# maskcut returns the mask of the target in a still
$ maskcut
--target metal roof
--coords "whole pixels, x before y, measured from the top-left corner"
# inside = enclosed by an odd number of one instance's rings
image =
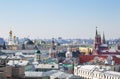
[[[63,78],[67,78],[71,79],[69,78],[76,79],[78,78],[78,76],[74,76],[76,75],[66,73],[59,70],[49,70],[51,71],[44,72],[40,72],[30,71],[26,71],[25,73],[25,77],[45,77],[47,76],[52,77]]]

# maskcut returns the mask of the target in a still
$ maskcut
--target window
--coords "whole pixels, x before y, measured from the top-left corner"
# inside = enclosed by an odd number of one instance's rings
[[[114,66],[114,70],[115,72],[115,68]]]
[[[104,78],[106,78],[106,75],[104,75]]]
[[[108,76],[106,76],[106,79],[108,79]]]

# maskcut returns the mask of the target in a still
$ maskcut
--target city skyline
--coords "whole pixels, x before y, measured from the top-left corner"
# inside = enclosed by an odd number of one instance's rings
[[[1,9],[0,16],[0,37],[7,38],[9,37],[9,31],[12,30],[14,35],[21,38],[24,37],[37,38],[41,38],[45,39],[46,38],[50,38],[55,37],[55,38],[59,37],[66,38],[90,38],[94,39],[95,35],[96,25],[98,28],[98,30],[102,36],[104,31],[107,40],[108,39],[120,38],[120,31],[119,33],[120,25],[120,4],[119,6],[120,1],[116,0],[117,1],[109,0],[63,0],[18,0],[20,1],[13,0],[9,0],[11,1],[3,0],[5,1],[0,0],[0,11]]]

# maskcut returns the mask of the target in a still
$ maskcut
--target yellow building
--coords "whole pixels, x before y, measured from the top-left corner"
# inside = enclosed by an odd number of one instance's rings
[[[86,46],[81,46],[80,45],[79,50],[82,54],[88,55],[92,53],[93,49],[92,47]]]

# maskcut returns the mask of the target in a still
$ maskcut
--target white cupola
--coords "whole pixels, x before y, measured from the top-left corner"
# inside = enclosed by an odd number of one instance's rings
[[[70,47],[68,47],[67,50],[66,54],[66,58],[72,58],[72,53],[70,49]]]

